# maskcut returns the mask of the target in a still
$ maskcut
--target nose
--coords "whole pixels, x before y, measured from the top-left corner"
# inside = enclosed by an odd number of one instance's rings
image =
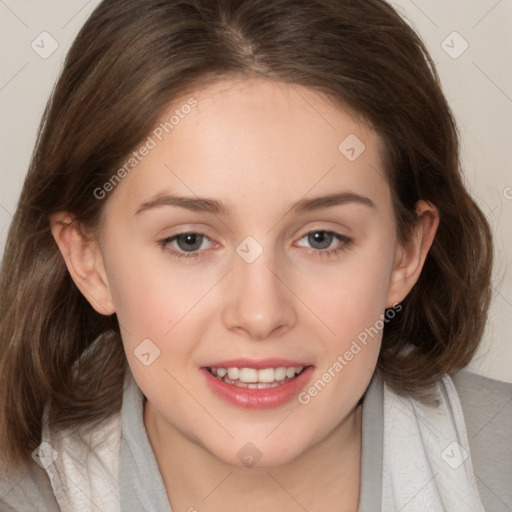
[[[255,262],[249,263],[241,259],[235,264],[226,286],[226,295],[227,299],[223,313],[223,322],[228,330],[237,331],[254,340],[261,341],[285,332],[293,327],[297,320],[297,316],[290,284],[286,282],[287,278],[286,273],[277,269],[273,258],[268,257],[268,251],[264,251]]]

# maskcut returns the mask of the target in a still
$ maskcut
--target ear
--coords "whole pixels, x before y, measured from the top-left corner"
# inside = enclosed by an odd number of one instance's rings
[[[388,293],[386,308],[390,308],[400,302],[405,298],[419,278],[422,269],[429,250],[433,242],[439,223],[439,213],[436,207],[430,203],[420,200],[416,205],[416,209],[417,221],[408,239],[404,245],[400,244],[397,250]]]
[[[115,312],[101,252],[96,242],[85,235],[71,216],[65,212],[59,212],[50,216],[51,232],[62,254],[71,277],[83,295],[97,312],[104,315],[110,315]]]

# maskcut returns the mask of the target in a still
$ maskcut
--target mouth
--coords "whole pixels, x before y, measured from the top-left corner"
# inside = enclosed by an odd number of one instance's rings
[[[213,364],[200,369],[210,390],[217,397],[230,404],[240,408],[257,409],[265,409],[274,408],[285,404],[296,398],[314,374],[314,365],[281,360],[254,361],[238,360],[234,361]]]
[[[244,367],[206,367],[207,371],[216,378],[228,384],[243,388],[252,389],[266,389],[281,386],[294,379],[301,374],[308,367],[304,366],[294,367],[279,366],[260,369]]]

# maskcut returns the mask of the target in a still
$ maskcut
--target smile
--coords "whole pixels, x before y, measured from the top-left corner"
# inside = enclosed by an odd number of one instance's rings
[[[221,367],[215,368],[208,368],[211,374],[226,383],[240,387],[251,389],[265,389],[280,386],[293,379],[303,371],[305,367],[289,367],[279,366],[281,367],[260,369],[250,368],[239,368],[235,367],[225,368]]]
[[[289,366],[283,361],[275,361],[273,367],[271,361],[251,365],[261,367],[255,368],[248,365],[249,361],[236,367],[233,362],[224,366],[217,364],[200,368],[200,372],[206,380],[206,384],[214,396],[231,405],[239,408],[254,409],[268,409],[278,407],[298,398],[300,391],[304,389],[314,373],[315,367],[311,365]]]

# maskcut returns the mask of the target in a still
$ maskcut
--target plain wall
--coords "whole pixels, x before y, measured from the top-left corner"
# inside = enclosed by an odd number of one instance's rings
[[[459,125],[462,144],[462,155],[467,185],[491,224],[495,239],[494,297],[490,312],[489,323],[480,349],[470,366],[474,372],[512,383],[512,273],[510,267],[512,256],[512,89],[511,59],[512,51],[512,1],[505,0],[393,0],[392,4],[404,15],[423,38],[436,64],[447,96]],[[99,0],[3,0],[0,4],[0,114],[0,257],[3,251],[8,227],[18,199],[33,147],[38,124],[68,48],[77,32]],[[55,40],[58,47],[49,57],[45,54],[50,52]]]

